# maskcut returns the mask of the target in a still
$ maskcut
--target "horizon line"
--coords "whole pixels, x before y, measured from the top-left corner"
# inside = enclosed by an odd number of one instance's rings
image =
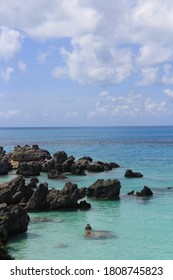
[[[51,128],[49,129],[60,128],[102,128],[125,127],[172,127],[173,125],[173,124],[171,125],[164,124],[160,125],[156,124],[158,125],[151,124],[153,125],[99,125],[89,126],[91,125],[85,126],[8,126],[0,127],[0,129],[38,129],[46,129]]]

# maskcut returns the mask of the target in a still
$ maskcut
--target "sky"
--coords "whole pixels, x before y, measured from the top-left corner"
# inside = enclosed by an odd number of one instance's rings
[[[173,0],[167,0],[45,0],[0,0],[0,127],[67,126],[113,126],[136,125],[173,125]]]

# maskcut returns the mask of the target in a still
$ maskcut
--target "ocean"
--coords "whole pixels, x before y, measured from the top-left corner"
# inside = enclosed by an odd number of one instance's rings
[[[106,201],[90,199],[86,199],[92,206],[90,210],[86,211],[29,212],[30,220],[27,232],[11,238],[8,244],[9,251],[17,260],[125,260],[169,260],[173,260],[173,187],[173,151],[173,127],[154,127],[99,127],[55,128],[0,128],[0,146],[3,146],[8,154],[16,145],[38,144],[40,148],[47,149],[52,155],[58,151],[65,151],[68,156],[72,155],[77,159],[85,156],[89,156],[96,160],[119,163],[120,167],[112,170],[100,173],[89,173],[85,176],[67,176],[69,180],[81,187],[88,187],[98,179],[119,179],[121,183],[120,199],[116,201]],[[100,238],[86,238],[84,228],[88,222],[95,231],[108,231],[110,235]],[[140,191],[145,186],[150,187],[153,192],[153,196],[149,198],[142,198],[126,195],[131,190]],[[42,173],[39,178],[40,182],[48,182],[49,186],[61,189],[65,183],[63,180],[51,180],[47,178],[47,174]],[[124,178],[125,169],[130,169],[141,172],[144,176],[140,178]],[[0,183],[10,180],[16,176],[14,171],[5,176],[0,176]]]

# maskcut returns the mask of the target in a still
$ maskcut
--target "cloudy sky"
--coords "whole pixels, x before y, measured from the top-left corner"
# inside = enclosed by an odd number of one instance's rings
[[[173,0],[167,0],[44,0],[0,0],[0,127],[11,126],[75,126],[108,125],[173,125],[173,114]]]

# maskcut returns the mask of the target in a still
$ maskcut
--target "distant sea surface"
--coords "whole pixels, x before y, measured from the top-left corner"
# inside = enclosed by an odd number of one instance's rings
[[[43,212],[29,213],[31,219],[27,232],[12,238],[9,243],[10,253],[17,259],[78,260],[92,260],[153,259],[173,259],[173,188],[173,163],[173,127],[161,127],[107,127],[51,128],[0,128],[0,146],[3,146],[8,154],[16,145],[38,144],[40,148],[47,149],[52,155],[56,152],[64,150],[68,156],[72,155],[77,159],[84,156],[90,156],[95,160],[118,163],[120,168],[101,173],[89,173],[85,176],[69,176],[69,180],[81,187],[88,187],[98,179],[119,179],[121,183],[120,201],[106,201],[87,199],[92,206],[91,210],[87,211]],[[92,229],[100,231],[107,231],[111,234],[103,238],[89,238],[85,236],[84,228],[87,223],[91,223]],[[140,191],[145,186],[150,187],[154,193],[153,197],[147,199],[127,196],[128,191]],[[48,180],[46,174],[42,173],[39,179],[41,183],[47,181],[50,187],[61,189],[65,183],[63,180]],[[124,178],[125,169],[142,172],[143,178],[134,179]],[[6,176],[0,176],[0,183],[10,180],[16,176],[14,171]]]

